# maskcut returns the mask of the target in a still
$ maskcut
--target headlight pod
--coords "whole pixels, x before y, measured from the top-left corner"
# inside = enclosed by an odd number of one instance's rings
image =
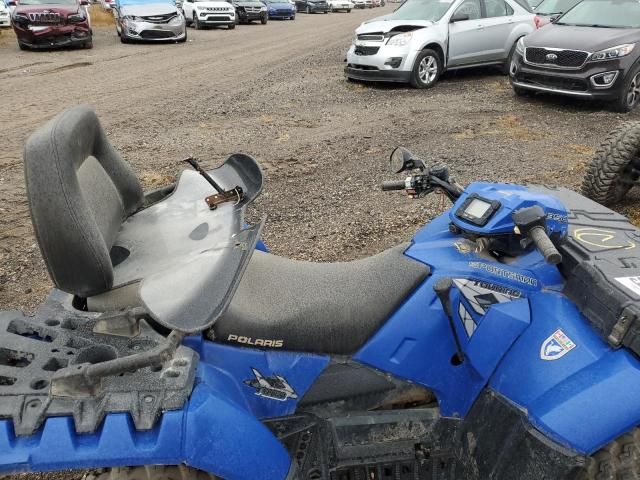
[[[634,48],[635,44],[624,44],[617,46],[613,47],[593,53],[589,59],[589,61],[600,61],[612,59],[622,57],[628,55]]]
[[[525,51],[524,38],[525,37],[522,37],[517,41],[516,46],[516,52],[521,55],[524,56]]]
[[[387,45],[392,46],[404,46],[408,44],[411,40],[414,32],[406,32],[404,33],[398,34],[391,36],[387,42]]]
[[[72,14],[67,17],[67,22],[70,23],[79,23],[84,21],[85,19],[85,17],[81,14]]]

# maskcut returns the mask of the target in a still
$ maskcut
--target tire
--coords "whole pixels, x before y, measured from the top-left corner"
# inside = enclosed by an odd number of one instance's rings
[[[85,49],[91,49],[93,48],[93,44],[92,39],[88,39],[90,40],[85,41],[82,46]]]
[[[126,44],[131,43],[131,42],[124,32],[121,32],[120,39],[121,43]]]
[[[237,24],[234,23],[230,24],[226,27],[230,30],[231,30],[235,29],[236,25]]]
[[[612,131],[598,149],[594,158],[587,169],[581,190],[583,195],[603,205],[611,205],[620,201],[640,178],[640,122],[627,122]]]
[[[87,480],[216,480],[219,478],[208,473],[191,468],[183,465],[177,466],[157,466],[126,467],[119,467],[107,469],[98,474],[87,477]]]
[[[185,43],[187,40],[187,36],[188,38],[186,27],[185,29],[185,34],[183,38],[176,41],[176,43]]]
[[[262,17],[261,17],[260,21],[262,25],[266,25],[268,21],[268,19],[266,15]]]
[[[613,102],[613,109],[618,112],[623,113],[627,113],[633,110],[640,100],[640,65],[633,68],[625,80],[621,93],[618,99]],[[633,95],[631,98],[630,96],[633,91]]]
[[[410,83],[412,87],[417,88],[424,89],[433,87],[438,81],[442,68],[441,61],[439,54],[433,50],[429,49],[425,49],[416,57],[410,78]]]
[[[503,75],[507,75],[508,76],[510,72],[510,68],[513,57],[515,53],[517,42],[518,42],[520,38],[518,38],[514,43],[507,58],[502,71]]]
[[[347,13],[351,13],[351,9],[347,9],[346,11]]]
[[[512,85],[515,95],[521,97],[528,97],[532,95],[532,92],[528,89]]]
[[[631,432],[620,437],[597,452],[588,459],[587,463],[574,478],[578,480],[630,480],[640,478],[640,428],[636,428]]]
[[[26,45],[19,41],[18,42],[18,46],[20,50],[24,51],[28,51],[29,49]]]
[[[192,19],[192,24],[196,30],[200,30],[202,29],[202,25],[201,25],[195,12],[196,11],[194,11]]]

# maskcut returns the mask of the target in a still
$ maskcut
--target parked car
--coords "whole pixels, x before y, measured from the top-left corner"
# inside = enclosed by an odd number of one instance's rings
[[[354,8],[359,8],[363,9],[368,8],[373,8],[373,1],[371,0],[352,0],[354,4]]]
[[[485,65],[504,65],[507,74],[509,61],[518,39],[535,30],[534,15],[525,0],[408,0],[391,14],[384,16],[381,20],[364,23],[356,31],[356,37],[347,54],[347,64],[344,71],[347,79],[377,81],[406,82],[417,88],[428,88],[434,86],[443,71]]]
[[[18,47],[23,50],[41,48],[68,47],[72,46],[87,48],[92,48],[92,33],[88,14],[85,7],[88,3],[87,0],[20,0],[19,5],[13,0],[8,3],[15,7],[12,16],[12,25],[17,38]]]
[[[166,41],[185,42],[187,38],[185,17],[172,0],[156,0],[151,3],[137,3],[141,0],[116,0],[114,4],[114,15],[117,33],[122,43],[130,43],[136,41],[147,41],[151,42]]]
[[[0,0],[0,27],[10,27],[11,25],[11,13],[9,8],[4,2],[4,0]]]
[[[538,19],[536,24],[540,27],[552,22],[564,13],[568,11],[580,2],[582,0],[544,0],[538,5],[534,9]]]
[[[354,3],[350,0],[327,0],[328,5],[331,12],[341,11],[345,11],[349,14],[354,7]]]
[[[296,0],[296,7],[298,12],[304,12],[308,14],[321,12],[325,14],[329,12],[329,5],[326,0]]]
[[[268,18],[268,14],[266,5],[258,0],[233,0],[232,3],[234,5],[236,13],[236,23],[248,23],[259,20],[263,24],[267,24]]]
[[[268,18],[271,19],[285,19],[294,20],[295,18],[296,10],[295,6],[286,0],[262,0],[266,3]]]
[[[518,96],[531,92],[545,92],[583,98],[609,101],[618,112],[630,112],[640,100],[640,50],[637,43],[640,39],[640,4],[635,0],[584,0],[555,21],[518,42],[511,65],[510,72],[513,89]]]
[[[224,0],[184,0],[182,6],[183,14],[187,23],[197,29],[202,29],[203,27],[218,26],[226,26],[230,29],[234,29],[236,24],[236,16],[234,7]]]

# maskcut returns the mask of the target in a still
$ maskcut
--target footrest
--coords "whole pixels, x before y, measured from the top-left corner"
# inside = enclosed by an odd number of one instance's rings
[[[72,297],[54,289],[34,318],[16,311],[0,313],[0,418],[12,418],[16,435],[30,435],[37,431],[48,416],[70,416],[74,418],[76,433],[90,433],[96,431],[106,413],[129,412],[137,430],[152,429],[164,411],[181,409],[192,391],[198,359],[197,353],[187,347],[179,346],[174,356],[163,364],[102,379],[100,387],[93,396],[86,398],[53,397],[50,392],[51,382],[55,372],[73,365],[94,364],[147,351],[161,344],[167,340],[141,319],[139,333],[133,337],[96,334],[94,330],[100,314],[78,311],[71,305]]]

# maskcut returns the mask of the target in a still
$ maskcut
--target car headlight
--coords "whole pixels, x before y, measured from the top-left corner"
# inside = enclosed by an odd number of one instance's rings
[[[634,48],[635,44],[625,44],[613,47],[593,53],[588,61],[598,61],[605,60],[622,57],[628,55]]]
[[[267,7],[265,6],[264,6],[260,8],[261,13],[262,12],[267,11]]]
[[[67,21],[70,23],[79,23],[85,20],[85,17],[81,14],[72,14],[67,17]]]
[[[393,46],[405,46],[410,42],[412,38],[413,32],[405,32],[407,33],[397,34],[389,38],[386,45]]]
[[[522,37],[517,41],[516,46],[516,52],[521,55],[523,56],[525,52],[524,37]]]

